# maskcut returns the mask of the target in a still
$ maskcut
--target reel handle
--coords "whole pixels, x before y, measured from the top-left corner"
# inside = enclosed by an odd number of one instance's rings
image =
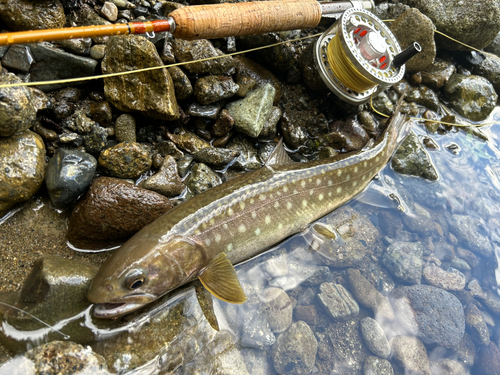
[[[280,1],[263,1],[243,3],[227,3],[204,5],[199,5],[180,8],[167,15],[175,21],[175,30],[171,31],[175,37],[189,40],[198,39],[208,39],[224,37],[231,35],[237,36],[257,34],[275,31],[281,31],[316,27],[321,19],[322,12],[320,3],[315,0],[284,0]]]

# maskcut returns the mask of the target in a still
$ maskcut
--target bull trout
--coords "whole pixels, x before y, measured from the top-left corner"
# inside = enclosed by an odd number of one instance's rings
[[[386,128],[378,140],[364,150],[315,161],[291,164],[286,162],[286,152],[277,148],[266,165],[259,170],[247,173],[204,192],[177,206],[138,232],[118,249],[101,267],[88,290],[88,299],[96,305],[94,317],[112,318],[121,316],[149,304],[173,289],[198,278],[206,289],[216,297],[226,302],[243,303],[247,299],[240,285],[233,265],[256,255],[286,238],[305,229],[312,222],[329,213],[350,200],[368,186],[373,177],[381,170],[390,159],[398,144],[407,133],[407,118],[396,110],[389,120]]]

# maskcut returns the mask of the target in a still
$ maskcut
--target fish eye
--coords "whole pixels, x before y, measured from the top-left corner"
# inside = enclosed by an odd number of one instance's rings
[[[138,288],[142,286],[144,284],[145,280],[145,276],[141,273],[138,271],[134,271],[132,274],[127,277],[125,285],[127,289],[133,290]]]

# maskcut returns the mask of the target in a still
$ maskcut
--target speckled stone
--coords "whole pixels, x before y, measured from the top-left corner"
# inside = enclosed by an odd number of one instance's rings
[[[9,30],[18,31],[52,28],[59,28],[64,27],[66,20],[63,7],[59,0],[38,0],[35,7],[31,0],[7,0],[0,3],[0,17]]]
[[[193,93],[193,88],[191,83],[187,75],[183,72],[181,68],[177,66],[167,68],[172,78],[174,84],[175,92],[177,100],[184,100],[189,98]]]
[[[447,290],[455,290],[459,291],[464,289],[466,281],[465,276],[459,271],[455,269],[450,269],[447,271],[433,264],[432,265],[426,266],[423,270],[423,276],[426,281],[430,284],[441,288]]]
[[[128,114],[121,114],[117,119],[115,125],[115,133],[116,139],[120,142],[136,142],[136,123],[135,119],[132,115]]]
[[[196,163],[191,169],[191,174],[186,184],[191,192],[195,194],[201,193],[213,187],[221,184],[222,182],[221,178],[211,169],[206,165],[202,163]]]
[[[233,81],[231,77],[210,75],[201,78],[197,80],[194,89],[195,96],[200,104],[207,105],[223,99],[231,98],[233,96],[238,92],[239,86]]]
[[[152,159],[149,147],[143,145],[135,142],[123,142],[113,147],[109,148],[102,152],[99,158],[99,165],[106,169],[111,176],[123,178],[136,178],[151,168],[152,164]]]
[[[364,341],[368,348],[371,352],[379,357],[387,359],[391,353],[391,348],[386,336],[382,328],[377,321],[370,317],[366,317],[361,320],[360,325],[362,335]]]
[[[180,133],[176,134],[167,133],[167,137],[173,142],[181,149],[191,154],[194,154],[202,149],[207,147],[211,147],[210,143],[200,138],[191,132],[187,131],[183,128],[181,128]]]
[[[370,356],[365,359],[363,370],[363,375],[393,375],[394,371],[391,364],[388,360],[379,358],[374,356]]]
[[[395,242],[388,247],[384,253],[382,260],[383,265],[395,276],[401,280],[414,284],[420,284],[422,275],[423,260],[422,259],[424,248],[422,244],[418,242]]]
[[[416,375],[431,375],[429,360],[425,347],[420,339],[416,337],[404,336],[396,336],[391,341],[391,345],[393,349],[393,355],[395,360],[409,373]]]
[[[226,166],[241,154],[236,150],[220,148],[212,147],[207,147],[197,152],[194,156],[195,160],[199,162],[205,163],[217,167],[222,168]]]

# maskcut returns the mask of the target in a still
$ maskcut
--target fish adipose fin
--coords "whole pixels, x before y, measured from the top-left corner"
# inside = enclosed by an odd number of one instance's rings
[[[284,147],[283,142],[283,138],[281,138],[277,145],[271,154],[268,158],[265,165],[268,166],[286,165],[290,165],[295,164],[295,163],[288,155]]]
[[[195,289],[198,302],[201,308],[206,319],[214,330],[219,331],[219,325],[215,313],[213,305],[213,300],[212,296],[209,291],[205,288],[198,282],[196,282]]]
[[[304,238],[310,246],[310,250],[318,253],[328,259],[335,259],[339,248],[345,244],[343,239],[336,229],[321,223],[314,223],[303,234]]]
[[[225,302],[239,304],[244,303],[247,299],[247,298],[241,286],[233,266],[227,258],[226,253],[222,253],[217,256],[202,274],[198,276],[204,287],[213,295],[217,298]]]

